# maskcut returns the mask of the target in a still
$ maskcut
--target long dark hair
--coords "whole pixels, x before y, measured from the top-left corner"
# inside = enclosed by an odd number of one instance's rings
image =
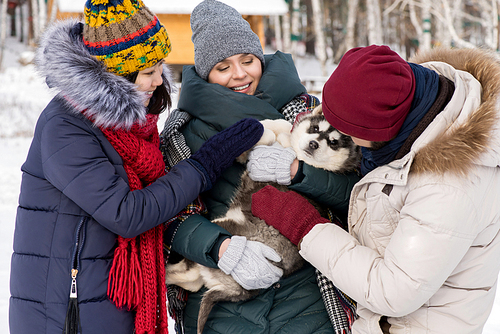
[[[148,113],[157,115],[161,113],[168,108],[172,106],[171,94],[172,89],[171,85],[169,81],[162,73],[163,84],[157,87],[155,90],[147,108],[148,108]],[[128,81],[135,83],[138,75],[138,70],[125,76]]]

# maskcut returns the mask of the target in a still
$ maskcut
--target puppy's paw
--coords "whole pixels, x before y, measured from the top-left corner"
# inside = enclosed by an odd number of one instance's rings
[[[277,142],[282,146],[286,148],[292,146],[291,143],[291,134],[289,133],[280,133],[277,137]]]
[[[261,139],[257,142],[255,146],[262,145],[269,145],[273,144],[276,140],[276,134],[272,130],[265,127],[264,126],[264,131],[262,136]]]
[[[281,133],[288,133],[290,132],[292,128],[292,124],[287,121],[284,119],[276,119],[274,120],[269,119],[261,121],[265,129],[268,129],[272,131],[277,135]]]

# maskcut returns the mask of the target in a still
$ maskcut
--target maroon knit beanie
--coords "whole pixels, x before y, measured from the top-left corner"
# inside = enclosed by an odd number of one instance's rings
[[[393,139],[397,134],[410,110],[415,90],[415,77],[409,64],[387,46],[372,45],[367,47],[360,47],[349,50],[343,57],[323,88],[322,99],[323,113],[330,124],[345,134],[369,141],[387,141]]]

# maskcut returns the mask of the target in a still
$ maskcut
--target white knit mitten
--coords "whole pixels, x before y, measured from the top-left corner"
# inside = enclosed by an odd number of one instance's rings
[[[243,288],[249,290],[267,288],[278,281],[284,272],[280,269],[268,261],[281,262],[280,256],[271,248],[259,242],[253,241],[248,241],[244,236],[232,236],[229,244],[226,250],[223,254],[218,263],[219,268],[225,273],[232,276]]]
[[[250,178],[255,181],[262,182],[276,182],[283,185],[289,185],[291,182],[290,166],[296,157],[296,155],[292,148],[285,148],[275,142],[272,146],[259,145],[255,147],[250,151],[247,166]]]

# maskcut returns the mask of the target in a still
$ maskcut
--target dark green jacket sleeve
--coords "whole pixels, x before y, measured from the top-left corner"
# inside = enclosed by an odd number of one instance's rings
[[[301,161],[299,164],[299,168],[289,188],[295,191],[299,192],[332,209],[337,215],[345,216],[348,210],[350,194],[354,185],[360,178],[357,172],[343,174],[339,173],[335,173],[311,166],[306,164]]]
[[[172,250],[188,259],[208,267],[217,268],[218,256],[218,251],[221,243],[227,238],[231,237],[231,234],[222,228],[200,215],[192,215],[179,225],[174,237],[172,244]]]

